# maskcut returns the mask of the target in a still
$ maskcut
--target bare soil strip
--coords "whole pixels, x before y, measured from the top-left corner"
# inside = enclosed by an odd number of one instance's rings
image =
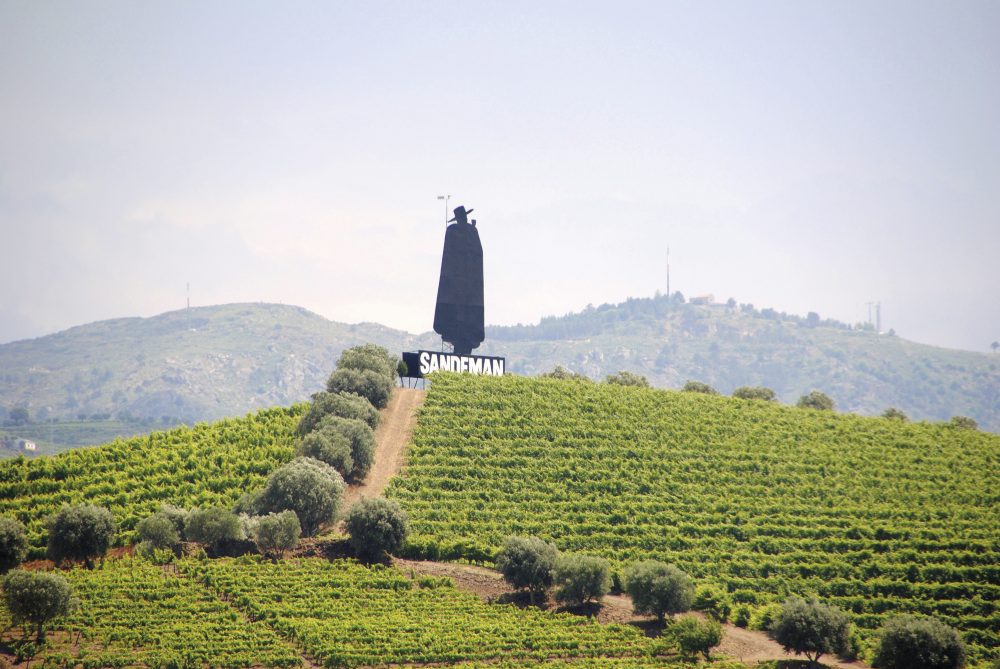
[[[445,576],[451,577],[457,587],[475,594],[485,601],[496,601],[502,598],[512,598],[513,591],[498,572],[487,568],[470,565],[409,560],[396,558],[393,563],[404,572],[438,577]],[[779,644],[762,632],[744,629],[725,623],[723,642],[714,652],[753,666],[757,662],[771,660],[805,660],[804,656],[786,653]],[[607,595],[596,616],[599,623],[636,624],[641,627],[648,626],[653,619],[647,616],[638,616],[633,613],[631,599],[623,595]],[[821,664],[839,669],[870,669],[863,662],[844,662],[832,657],[823,656]],[[698,612],[687,615],[701,616]]]
[[[379,424],[375,431],[376,450],[373,465],[368,475],[363,483],[349,486],[344,496],[345,507],[349,507],[363,497],[376,497],[382,494],[390,479],[398,473],[404,464],[404,449],[412,434],[416,419],[416,411],[424,402],[427,391],[407,388],[395,388],[386,408],[381,411]]]

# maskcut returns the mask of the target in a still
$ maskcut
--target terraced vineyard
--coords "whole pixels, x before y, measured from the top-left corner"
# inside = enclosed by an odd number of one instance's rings
[[[253,619],[265,621],[285,637],[296,640],[310,656],[329,667],[521,658],[648,655],[658,648],[657,642],[646,638],[636,627],[616,625],[602,626],[585,618],[483,602],[477,596],[434,582],[423,588],[396,569],[377,566],[370,568],[351,561],[330,562],[320,559],[304,559],[273,564],[254,558],[184,561],[179,568],[233,603]]]
[[[408,550],[411,557],[492,559],[506,535],[535,534],[554,541],[562,549],[606,556],[620,565],[651,556],[672,561],[702,581],[713,581],[727,588],[737,601],[761,606],[793,594],[814,594],[851,612],[862,631],[873,631],[889,613],[908,612],[931,614],[960,629],[977,659],[997,652],[1000,636],[1000,437],[936,424],[911,424],[694,394],[552,380],[438,375],[423,407],[403,478],[398,478],[388,492],[409,511],[414,531]]]
[[[46,543],[45,518],[65,505],[86,502],[104,506],[111,510],[125,539],[139,520],[153,512],[164,502],[186,507],[220,505],[229,506],[245,491],[261,486],[269,473],[294,456],[294,430],[302,410],[302,405],[290,409],[280,408],[264,410],[240,419],[230,419],[115,441],[99,447],[73,450],[55,456],[30,459],[19,458],[0,461],[0,514],[17,518],[27,526],[31,548],[30,558],[44,557]]]
[[[264,623],[248,621],[197,583],[141,560],[109,560],[96,570],[76,569],[65,573],[80,601],[79,609],[50,636],[50,645],[37,657],[49,666],[118,667],[126,666],[175,667],[189,666],[244,667],[254,666],[288,667],[301,665],[301,655]],[[7,638],[18,638],[18,632]]]

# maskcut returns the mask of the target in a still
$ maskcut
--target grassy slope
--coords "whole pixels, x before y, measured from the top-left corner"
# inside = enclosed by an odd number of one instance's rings
[[[961,628],[980,655],[1000,644],[1000,494],[1000,436],[930,424],[910,424],[709,396],[563,381],[445,375],[436,378],[421,413],[404,474],[389,491],[409,511],[414,531],[409,550],[416,555],[489,559],[508,534],[536,534],[553,540],[563,549],[607,556],[622,566],[650,556],[672,561],[699,578],[724,584],[738,599],[760,606],[792,594],[816,594],[851,611],[860,626],[875,629],[887,613],[909,611],[936,615]]]

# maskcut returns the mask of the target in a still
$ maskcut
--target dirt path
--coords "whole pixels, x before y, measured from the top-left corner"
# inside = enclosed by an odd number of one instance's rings
[[[403,452],[414,428],[416,411],[425,399],[426,391],[406,388],[396,388],[386,408],[381,411],[379,424],[375,431],[376,451],[373,465],[371,470],[363,483],[357,485],[349,486],[344,496],[345,506],[349,507],[363,497],[376,497],[382,493],[390,480],[401,468],[404,461]]]
[[[452,578],[458,588],[472,592],[485,601],[496,601],[504,597],[510,597],[512,590],[503,580],[499,573],[491,569],[463,564],[407,560],[396,558],[394,564],[405,572],[424,575],[445,576]],[[725,623],[723,641],[715,652],[750,665],[767,660],[805,660],[804,656],[797,656],[784,652],[781,646],[762,632],[749,630]],[[603,624],[610,623],[648,625],[653,618],[633,614],[631,599],[623,595],[608,595],[596,616],[598,621]],[[870,669],[863,662],[842,662],[833,657],[823,656],[820,664],[839,669]],[[686,614],[701,617],[699,613]]]

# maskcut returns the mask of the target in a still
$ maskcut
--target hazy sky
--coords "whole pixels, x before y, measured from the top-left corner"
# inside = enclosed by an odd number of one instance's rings
[[[193,306],[249,300],[298,304],[337,321],[375,321],[416,332],[431,328],[444,228],[442,193],[475,210],[485,251],[487,322],[510,324],[665,290],[668,244],[672,289],[855,322],[867,318],[867,301],[882,300],[885,326],[914,341],[986,351],[1000,329],[1000,2],[537,2],[442,3],[60,2],[0,0],[0,343],[106,318],[154,314],[183,306],[189,280]]]

